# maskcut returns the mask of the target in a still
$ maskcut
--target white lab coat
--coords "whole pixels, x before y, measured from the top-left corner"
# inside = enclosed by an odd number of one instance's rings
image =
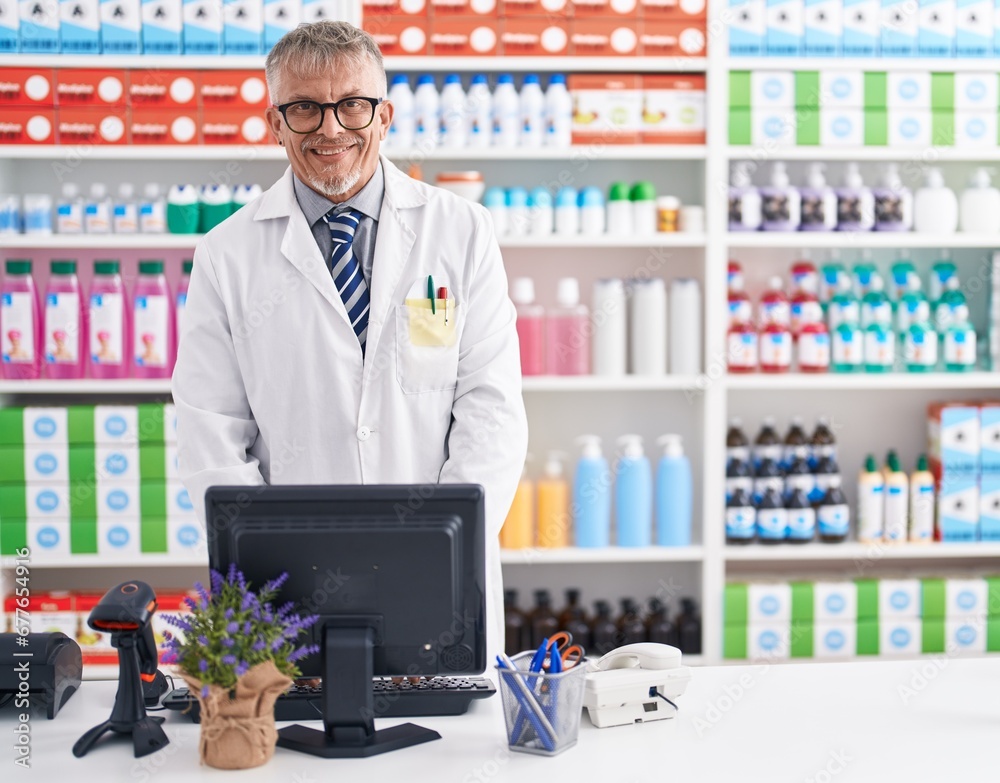
[[[212,485],[427,483],[477,483],[486,487],[488,667],[503,644],[503,603],[498,536],[520,477],[528,445],[514,308],[507,295],[506,275],[488,211],[444,190],[412,180],[384,158],[385,194],[379,219],[370,293],[371,302],[365,359],[326,265],[294,196],[291,168],[265,193],[206,235],[197,246],[172,390],[177,410],[180,475],[204,520],[204,491]],[[414,347],[409,342],[403,301],[414,293],[425,298],[428,274],[456,300],[457,340],[453,347]]]

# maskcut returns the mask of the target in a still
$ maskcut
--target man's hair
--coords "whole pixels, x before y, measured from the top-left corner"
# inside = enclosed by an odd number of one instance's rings
[[[370,34],[346,22],[325,20],[320,22],[302,24],[286,34],[278,41],[267,56],[265,66],[266,79],[271,102],[276,104],[282,74],[287,73],[304,78],[313,77],[330,69],[336,61],[346,61],[356,65],[375,65],[381,75],[383,95],[369,97],[383,97],[386,90],[384,62],[378,45]]]

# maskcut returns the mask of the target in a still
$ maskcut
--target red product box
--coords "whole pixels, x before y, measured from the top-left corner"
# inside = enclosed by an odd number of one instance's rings
[[[588,75],[570,75],[568,83],[573,102],[572,144],[634,144],[639,142],[643,99],[640,76],[627,74]]]
[[[104,665],[117,663],[117,650],[111,646],[111,635],[90,628],[87,622],[91,612],[102,598],[103,594],[94,594],[85,593],[75,595],[75,605],[77,616],[77,625],[75,639],[80,646],[84,664],[91,664]]]
[[[366,16],[363,22],[363,29],[372,35],[384,56],[426,55],[428,51],[428,32],[429,22],[424,18],[407,18],[387,16],[370,17]]]
[[[431,17],[432,21],[437,19],[453,17],[468,18],[489,17],[494,18],[498,17],[497,0],[430,0]]]
[[[58,107],[124,107],[127,103],[127,73],[123,70],[59,69],[56,74],[57,80],[55,87]]]
[[[638,0],[639,4],[641,17],[646,20],[652,20],[659,19],[669,21],[681,22],[707,18],[707,0]]]
[[[498,21],[493,18],[438,18],[432,21],[429,40],[431,52],[434,56],[489,56],[496,55],[498,50]]]
[[[639,0],[570,0],[572,7],[572,12],[575,17],[613,17],[619,19],[626,18],[639,19],[638,6]]]
[[[634,56],[638,54],[638,34],[635,28],[635,21],[615,18],[576,18],[571,21],[570,56],[594,57]]]
[[[0,72],[0,106],[47,107],[53,107],[55,103],[55,77],[53,69],[3,68]]]
[[[267,144],[272,141],[266,122],[260,111],[252,108],[240,109],[222,109],[205,107],[202,112],[200,131],[203,144],[231,144],[247,145]]]
[[[205,108],[228,108],[233,109],[252,108],[265,109],[269,104],[266,83],[263,71],[242,71],[206,70],[201,73],[201,105]]]
[[[130,112],[130,120],[129,127],[132,144],[141,145],[196,145],[201,144],[199,112],[192,110],[180,112],[176,109],[134,108]]]
[[[502,19],[519,16],[552,16],[567,17],[572,15],[573,6],[570,0],[500,0],[499,15]]]
[[[127,109],[123,107],[100,108],[94,107],[60,107],[56,112],[58,143],[62,145],[92,144],[97,145],[120,145],[129,143]]]
[[[135,69],[130,72],[129,87],[129,103],[132,107],[153,108],[172,107],[193,110],[198,106],[202,73],[195,71],[166,71]]]
[[[55,125],[55,110],[51,108],[34,109],[18,107],[5,108],[0,114],[0,146],[7,144],[54,144],[56,140]]]
[[[642,24],[642,29],[639,36],[639,55],[646,57],[699,57],[706,55],[706,40],[704,24],[699,22],[683,23],[660,21],[647,21]]]
[[[72,638],[76,632],[76,614],[74,596],[68,592],[34,594],[30,597],[28,610],[30,614],[30,630],[34,633],[42,633],[61,632]]]
[[[362,0],[362,9],[363,19],[366,23],[369,17],[393,16],[422,17],[426,18],[429,14],[428,0]]]
[[[503,56],[559,56],[568,54],[569,36],[569,19],[551,19],[535,16],[509,17],[501,22],[500,47]]]

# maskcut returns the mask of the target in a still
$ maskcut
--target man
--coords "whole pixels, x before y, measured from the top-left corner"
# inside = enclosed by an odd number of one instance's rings
[[[183,335],[172,385],[178,420],[180,474],[202,515],[204,490],[213,485],[266,484],[480,483],[486,488],[488,615],[488,660],[502,648],[503,611],[498,535],[516,488],[526,452],[527,430],[521,390],[514,307],[509,300],[502,260],[487,210],[453,195],[410,179],[378,153],[393,117],[381,55],[372,37],[344,22],[322,22],[298,27],[282,38],[267,57],[266,72],[272,107],[266,111],[270,130],[286,152],[291,167],[267,192],[205,236],[196,249]],[[447,321],[428,309],[428,278],[436,289],[447,288]]]

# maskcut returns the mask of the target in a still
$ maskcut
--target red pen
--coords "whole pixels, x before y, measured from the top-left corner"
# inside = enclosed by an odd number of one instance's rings
[[[447,287],[439,287],[437,293],[437,298],[444,300],[444,322],[446,326],[449,322],[448,313],[448,291]]]

